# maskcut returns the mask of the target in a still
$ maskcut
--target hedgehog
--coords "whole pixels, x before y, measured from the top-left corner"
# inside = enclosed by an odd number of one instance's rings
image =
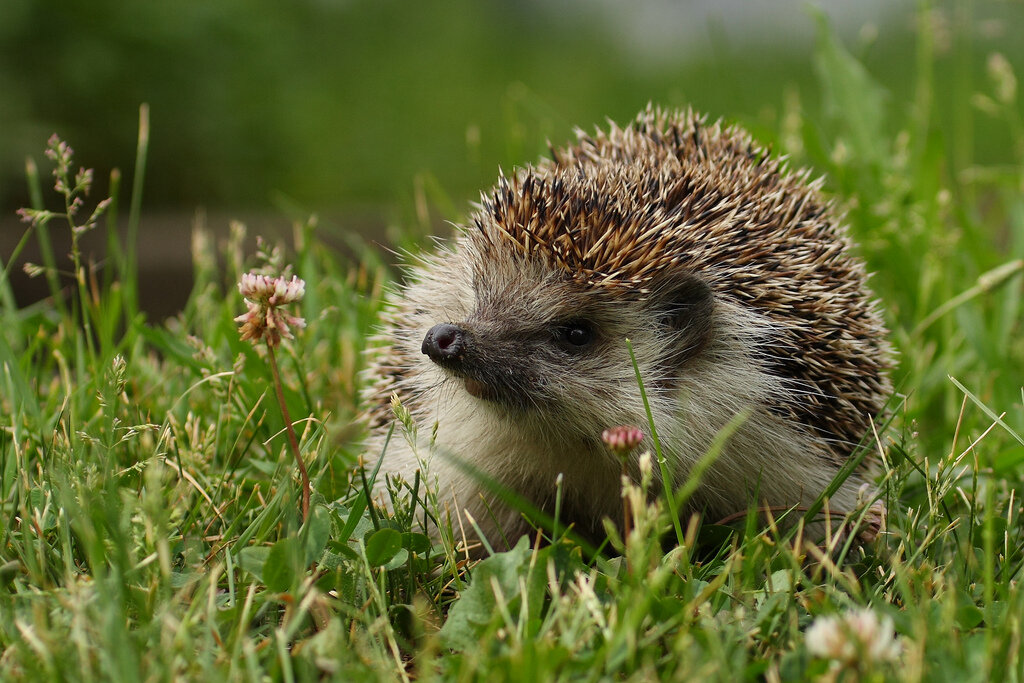
[[[553,516],[557,497],[560,519],[588,538],[603,539],[605,519],[622,524],[622,473],[637,478],[639,453],[652,447],[652,426],[673,482],[662,482],[655,466],[654,492],[682,485],[725,425],[740,421],[681,513],[716,521],[752,509],[805,509],[823,492],[855,453],[887,399],[891,353],[878,305],[866,286],[866,267],[852,252],[846,228],[808,170],[795,171],[742,130],[688,111],[670,111],[648,107],[624,128],[612,122],[592,135],[578,130],[575,144],[550,151],[550,157],[499,179],[455,237],[409,263],[406,282],[391,295],[366,389],[369,459],[380,459],[379,482],[397,475],[411,483],[419,470],[456,529],[473,529],[457,518],[467,512],[494,547],[532,531],[531,523],[503,490]],[[855,510],[862,486],[870,480],[870,456],[862,460],[828,501],[834,515]],[[600,437],[619,424],[644,427],[644,443],[623,462]],[[389,440],[396,396],[414,428]]]

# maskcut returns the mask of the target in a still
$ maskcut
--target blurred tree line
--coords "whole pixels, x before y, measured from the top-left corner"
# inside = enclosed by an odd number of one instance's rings
[[[652,59],[641,27],[629,34],[611,3],[461,0],[442,4],[343,0],[177,0],[173,2],[102,0],[4,0],[0,5],[0,203],[5,212],[25,203],[24,156],[38,157],[48,135],[58,131],[100,175],[115,165],[131,171],[139,103],[151,105],[152,135],[146,187],[146,207],[191,210],[198,206],[264,210],[284,198],[312,208],[392,205],[408,199],[416,182],[436,189],[435,202],[452,196],[451,209],[457,215],[476,191],[492,184],[497,168],[531,160],[543,152],[545,138],[561,145],[576,124],[588,129],[608,118],[625,122],[649,101],[695,108],[744,123],[763,139],[777,135],[786,105],[813,112],[818,105],[812,61],[814,22],[800,3],[779,3],[773,26],[739,35],[729,28],[748,12],[746,2],[694,3],[691,10],[654,2],[646,11],[663,11],[660,55]],[[907,2],[842,26],[848,46],[896,96],[890,106],[907,106],[905,92],[912,80],[915,32],[914,6]],[[986,3],[974,8],[977,72],[992,49],[1017,50],[1022,3]],[[1001,143],[979,126],[978,147],[998,157]],[[962,3],[934,13],[951,23]],[[934,68],[950,75],[963,65],[940,63]]]

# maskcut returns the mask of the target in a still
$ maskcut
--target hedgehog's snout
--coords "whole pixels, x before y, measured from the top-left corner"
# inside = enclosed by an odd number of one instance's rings
[[[450,323],[441,323],[434,326],[426,333],[420,350],[437,364],[459,360],[465,353],[467,346],[467,334],[462,328]]]
[[[457,325],[450,323],[441,323],[433,326],[426,334],[420,350],[434,362],[447,368],[463,380],[467,392],[474,397],[487,400],[495,400],[498,396],[490,385],[475,377],[477,373],[466,367],[463,362],[469,349],[469,333]]]

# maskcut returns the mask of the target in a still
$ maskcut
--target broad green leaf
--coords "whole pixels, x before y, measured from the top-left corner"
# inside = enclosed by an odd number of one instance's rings
[[[430,538],[426,534],[411,532],[402,533],[402,546],[411,552],[415,552],[422,555],[428,552],[431,546]]]
[[[475,646],[498,614],[495,586],[499,589],[510,613],[519,616],[523,598],[531,606],[541,605],[545,582],[544,571],[538,570],[528,577],[533,550],[528,538],[523,537],[512,550],[494,555],[482,561],[473,569],[472,580],[448,613],[448,619],[440,631],[442,639],[446,646],[458,650],[465,650]],[[540,556],[534,566],[540,568],[546,566],[551,550],[550,546],[539,551]],[[522,595],[521,577],[526,577],[527,596]],[[526,618],[540,616],[525,614]]]
[[[308,565],[319,560],[323,554],[331,534],[331,519],[330,512],[323,506],[316,505],[311,509],[309,518],[302,531],[305,560],[303,564]]]
[[[394,529],[383,528],[370,534],[366,541],[366,557],[370,566],[377,567],[387,564],[402,548],[402,534]]]
[[[262,581],[264,568],[270,548],[266,546],[250,546],[241,548],[234,556],[235,564],[256,577]]]
[[[293,537],[287,537],[276,542],[270,549],[263,568],[263,581],[270,590],[278,592],[288,591],[293,585],[297,572],[298,546],[297,539]]]

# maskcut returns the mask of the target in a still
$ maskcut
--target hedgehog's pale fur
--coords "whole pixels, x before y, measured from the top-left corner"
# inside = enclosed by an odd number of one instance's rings
[[[756,491],[757,504],[776,508],[809,504],[824,490],[865,433],[890,390],[885,374],[889,353],[882,321],[866,290],[864,265],[850,256],[846,233],[806,172],[792,172],[738,128],[723,128],[692,114],[647,109],[630,125],[589,136],[579,131],[576,144],[498,184],[455,240],[420,258],[409,273],[409,283],[395,296],[368,393],[373,433],[367,448],[371,459],[380,454],[391,417],[390,396],[397,394],[418,426],[419,437],[391,439],[381,471],[411,478],[424,463],[440,499],[452,512],[467,509],[493,544],[530,530],[518,511],[499,503],[457,460],[463,460],[547,512],[553,512],[557,477],[563,475],[562,519],[595,536],[601,533],[603,517],[620,519],[620,464],[599,438],[603,430],[620,424],[647,427],[648,422],[624,339],[631,339],[663,449],[679,486],[722,428],[741,411],[751,411],[691,499],[688,512],[703,512],[712,520],[747,509]],[[471,343],[464,367],[444,369],[420,352],[425,334],[437,323],[456,323]],[[583,319],[595,332],[595,342],[583,352],[568,352],[554,341],[561,325]],[[832,510],[851,510],[862,478],[855,473],[831,499]],[[496,389],[498,400],[480,399],[467,392],[465,377]]]

